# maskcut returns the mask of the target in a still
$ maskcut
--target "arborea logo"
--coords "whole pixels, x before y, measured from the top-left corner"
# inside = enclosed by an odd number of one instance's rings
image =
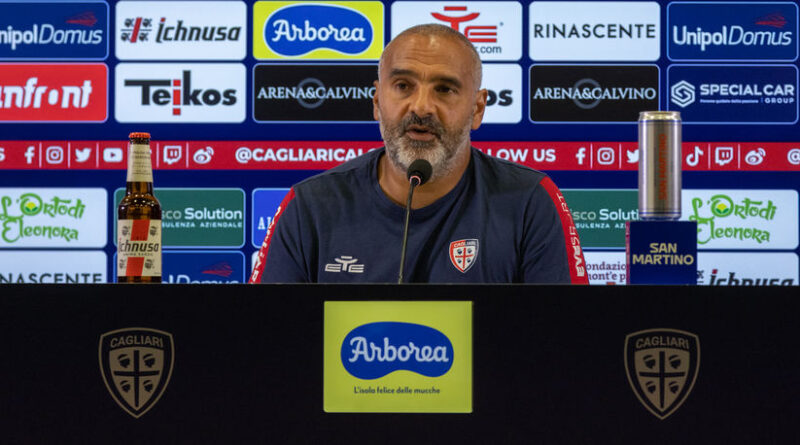
[[[447,373],[453,365],[454,352],[452,344],[448,337],[436,329],[418,324],[398,322],[376,322],[359,326],[348,333],[341,346],[341,362],[349,374],[361,379],[377,379],[398,370],[407,370],[428,377],[439,377]]]
[[[80,121],[93,122],[104,122],[107,117],[107,105],[108,73],[106,64],[63,64],[43,63],[41,64],[0,64],[0,121],[13,122],[76,122]]]
[[[294,58],[323,59],[368,59],[373,60],[379,58],[383,45],[383,4],[377,1],[306,3],[265,1],[254,4],[254,56],[259,59]]]
[[[367,49],[372,41],[373,32],[371,24],[363,15],[351,9],[333,5],[309,5],[293,6],[279,10],[267,20],[264,31],[264,38],[269,47],[279,54],[289,56],[299,56],[320,48],[329,48],[345,54],[356,55]]]

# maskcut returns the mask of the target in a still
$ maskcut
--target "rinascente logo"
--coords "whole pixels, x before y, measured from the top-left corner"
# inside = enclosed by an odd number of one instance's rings
[[[547,61],[655,61],[660,57],[660,5],[656,2],[614,2],[584,1],[578,2],[556,1],[535,1],[530,4],[530,20],[529,31],[531,59]]]
[[[659,99],[659,71],[656,65],[532,65],[530,72],[530,119],[534,122],[615,122],[634,123],[638,118],[640,110],[658,109]]]
[[[9,283],[40,283],[73,284],[106,283],[107,256],[103,251],[82,251],[32,250],[26,251],[12,250],[10,251],[0,251],[0,284]]]
[[[40,60],[105,59],[108,54],[108,41],[109,7],[106,2],[91,1],[87,2],[0,2],[0,59],[5,60],[34,59]]]
[[[240,64],[123,64],[117,65],[115,83],[116,95],[115,118],[121,122],[242,122],[245,117],[245,67]]]
[[[310,3],[279,1],[262,1],[254,3],[254,56],[258,59],[300,58],[305,59],[359,59],[374,60],[378,59],[383,48],[383,3],[378,1],[330,1]]]
[[[377,67],[373,65],[287,65],[257,65],[254,69],[254,120],[259,121],[292,121],[296,122],[315,121],[355,121],[368,122],[373,121],[372,108],[372,99],[375,89],[373,83],[377,78]]]
[[[247,9],[245,3],[240,1],[158,1],[122,1],[117,4],[116,15],[116,56],[121,60],[242,60],[246,54],[247,24]]]
[[[668,41],[667,45],[668,57],[673,60],[742,61],[795,61],[798,56],[798,7],[796,3],[786,2],[671,2],[667,7]]]
[[[411,26],[426,23],[436,23],[448,26],[464,34],[473,44],[484,61],[517,60],[522,56],[522,9],[520,3],[513,1],[473,1],[451,2],[411,1],[398,1],[391,4],[392,38]]]
[[[107,119],[108,97],[108,73],[107,66],[101,63],[75,64],[34,63],[30,64],[0,64],[0,121],[11,122],[103,122]]]

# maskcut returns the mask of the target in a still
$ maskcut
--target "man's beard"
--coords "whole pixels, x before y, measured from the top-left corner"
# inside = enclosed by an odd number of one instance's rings
[[[468,142],[470,127],[469,119],[461,126],[449,131],[437,120],[430,116],[422,118],[413,113],[406,117],[397,125],[389,125],[381,117],[379,125],[389,159],[399,170],[406,171],[412,162],[418,159],[425,159],[431,164],[433,172],[431,180],[446,176],[453,170],[458,150]],[[425,126],[435,137],[429,141],[416,140],[406,136],[406,132],[411,125]]]

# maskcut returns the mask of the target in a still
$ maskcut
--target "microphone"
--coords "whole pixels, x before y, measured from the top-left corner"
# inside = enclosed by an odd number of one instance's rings
[[[425,184],[430,178],[432,174],[432,166],[427,160],[421,159],[417,159],[410,164],[407,171],[407,177],[409,181],[409,190],[406,207],[405,222],[402,242],[401,255],[398,277],[398,284],[403,284],[403,275],[406,251],[412,199],[415,187]]]

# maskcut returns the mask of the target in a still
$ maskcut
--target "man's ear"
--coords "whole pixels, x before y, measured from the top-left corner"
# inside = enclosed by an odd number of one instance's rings
[[[485,88],[476,92],[475,97],[475,103],[473,109],[473,113],[471,129],[476,130],[480,127],[484,114],[487,102],[488,92]]]
[[[378,96],[379,82],[380,81],[376,80],[373,83],[375,90],[372,100],[373,104],[373,116],[374,120],[379,121],[380,119],[380,115],[378,105]]]

